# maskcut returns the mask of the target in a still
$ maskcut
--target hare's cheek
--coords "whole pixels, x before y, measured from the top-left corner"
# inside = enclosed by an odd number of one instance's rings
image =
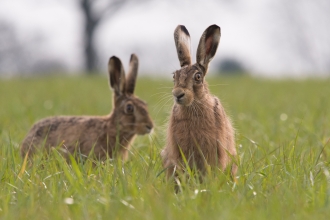
[[[135,123],[135,116],[133,115],[122,115],[124,116],[120,119],[119,123],[123,125],[123,127],[124,127],[131,130],[134,129],[136,121]]]
[[[187,90],[186,95],[184,102],[185,107],[186,106],[190,106],[194,100],[194,94],[192,92],[188,91]]]
[[[139,135],[143,135],[147,133],[145,127],[141,125],[137,125],[139,126],[136,126],[135,133]]]
[[[204,88],[203,84],[198,84],[200,85],[195,85],[194,88],[194,96],[199,99],[199,98],[204,96],[205,92],[204,93]]]

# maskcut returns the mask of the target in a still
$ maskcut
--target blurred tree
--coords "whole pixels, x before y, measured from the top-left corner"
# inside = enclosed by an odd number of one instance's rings
[[[20,39],[13,24],[5,20],[0,20],[0,76],[8,76],[30,74],[41,74],[50,73],[56,71],[61,71],[66,68],[62,61],[53,57],[49,56],[44,56],[44,53],[42,51],[41,46],[44,41],[44,37],[38,33],[33,35],[29,37],[24,36],[24,38]]]
[[[236,59],[234,58],[228,57],[221,60],[218,66],[218,70],[220,74],[225,75],[239,75],[246,74],[247,72],[247,71],[242,63]]]
[[[97,55],[94,43],[95,32],[102,20],[108,19],[113,16],[123,8],[127,3],[132,2],[136,3],[137,2],[141,2],[145,0],[109,0],[105,1],[99,0],[79,0],[80,7],[82,11],[84,18],[84,50],[85,64],[85,68],[89,74],[93,74],[97,69]]]
[[[5,21],[0,21],[0,73],[4,74],[6,72],[11,72],[16,71],[15,67],[14,62],[24,65],[26,64],[25,55],[26,51],[20,43],[15,32],[11,24]]]

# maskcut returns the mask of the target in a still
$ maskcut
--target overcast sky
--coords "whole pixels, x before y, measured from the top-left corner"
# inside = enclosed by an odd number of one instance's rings
[[[330,13],[330,1],[324,0],[265,0],[261,1],[251,0],[238,0],[206,1],[200,0],[164,1],[158,0],[140,4],[130,4],[108,20],[104,20],[98,28],[95,42],[98,52],[101,71],[106,72],[107,61],[110,56],[115,55],[121,58],[127,68],[130,53],[136,53],[140,59],[140,72],[151,74],[168,74],[179,68],[173,37],[173,31],[178,24],[186,25],[192,39],[192,49],[194,60],[199,39],[204,30],[211,24],[220,25],[222,34],[219,48],[215,57],[211,64],[211,70],[215,70],[219,62],[227,57],[231,57],[243,63],[251,73],[267,76],[299,76],[311,74],[318,75],[330,73],[330,33],[329,29]],[[59,60],[65,64],[69,71],[73,72],[80,71],[83,66],[83,18],[76,0],[0,0],[0,19],[12,23],[19,39],[23,43],[38,36],[42,39],[32,56]]]

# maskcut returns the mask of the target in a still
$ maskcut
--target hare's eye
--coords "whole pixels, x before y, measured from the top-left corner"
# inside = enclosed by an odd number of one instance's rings
[[[134,106],[131,104],[127,104],[126,107],[126,113],[131,114],[129,113],[133,113],[134,109]]]
[[[200,81],[202,79],[202,75],[200,73],[196,73],[194,77],[194,78],[196,81]]]

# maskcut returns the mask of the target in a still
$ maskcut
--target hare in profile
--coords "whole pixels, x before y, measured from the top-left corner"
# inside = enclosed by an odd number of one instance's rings
[[[211,25],[205,30],[200,39],[196,55],[198,63],[192,64],[190,49],[190,36],[185,26],[179,25],[174,32],[174,38],[181,69],[173,72],[174,86],[172,93],[175,101],[172,110],[169,121],[167,133],[166,145],[161,154],[167,177],[176,176],[176,170],[181,170],[185,168],[184,156],[190,169],[196,168],[197,172],[203,175],[207,172],[207,167],[220,167],[223,171],[231,162],[231,158],[237,155],[235,146],[234,131],[232,124],[218,98],[210,94],[205,77],[208,71],[208,65],[215,54],[219,43],[221,34],[220,29],[217,25]],[[237,165],[233,163],[231,170],[232,177],[235,178],[237,170]]]
[[[21,153],[23,157],[28,153],[31,155],[39,148],[43,146],[48,149],[59,146],[64,152],[72,154],[76,151],[84,155],[88,155],[93,150],[96,157],[101,160],[114,157],[116,153],[126,161],[130,144],[136,135],[142,135],[152,132],[153,124],[148,112],[146,103],[134,95],[134,90],[137,76],[138,66],[138,59],[136,55],[132,54],[130,60],[130,66],[127,78],[125,77],[125,73],[120,59],[114,56],[109,59],[108,67],[110,86],[113,90],[113,110],[108,116],[61,116],[45,118],[35,123],[27,135],[22,144]]]

